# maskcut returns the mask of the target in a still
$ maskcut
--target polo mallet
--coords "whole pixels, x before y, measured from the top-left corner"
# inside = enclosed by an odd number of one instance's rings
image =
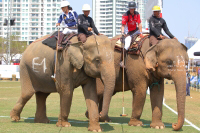
[[[59,37],[60,31],[60,27],[58,27],[58,39],[56,45],[56,54],[55,58],[54,71],[54,75],[51,76],[51,77],[54,81],[55,83],[56,81],[56,67],[57,61],[58,47]]]
[[[122,116],[126,116],[129,114],[125,114],[124,105],[124,67],[122,67],[123,72],[122,73],[122,79],[123,83],[122,81],[123,85],[123,89],[122,100],[123,98],[122,103],[122,114],[119,115]],[[125,37],[126,36],[122,35],[122,40],[123,50],[123,54],[122,52],[123,56],[122,54],[123,58],[123,62],[124,66],[125,66],[124,62],[125,64],[124,57],[124,51],[125,41]]]

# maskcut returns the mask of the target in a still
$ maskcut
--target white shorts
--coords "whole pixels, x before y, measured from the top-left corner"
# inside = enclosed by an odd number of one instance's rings
[[[72,33],[73,32],[77,33],[77,29],[73,29],[65,28],[62,33],[65,34]]]
[[[135,33],[130,36],[127,36],[125,39],[125,46],[124,47],[127,51],[129,49],[131,42],[132,36],[136,35],[134,34],[139,34],[140,32],[138,29]]]

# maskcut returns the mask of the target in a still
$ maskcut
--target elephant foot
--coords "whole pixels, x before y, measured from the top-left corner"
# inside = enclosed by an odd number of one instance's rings
[[[37,123],[50,123],[50,120],[46,117],[42,117],[44,118],[40,117],[35,117],[34,122]]]
[[[56,124],[57,127],[71,127],[71,124],[68,122],[59,120]]]
[[[155,121],[157,122],[152,122],[150,125],[151,128],[160,129],[164,129],[165,127],[164,123],[161,121]]]
[[[99,119],[100,122],[111,122],[111,120],[108,115],[104,116],[100,116]]]
[[[97,132],[102,132],[102,130],[99,123],[96,124],[92,123],[94,124],[89,124],[88,131]],[[91,122],[90,121],[90,123],[91,123]],[[96,122],[95,121],[95,123],[96,123]]]
[[[20,119],[20,114],[19,113],[15,113],[17,112],[13,110],[10,112],[10,116],[12,120],[18,122]]]
[[[130,126],[143,126],[143,122],[137,119],[130,119],[129,123],[127,124]]]
[[[89,115],[87,110],[85,113],[85,115],[89,120]]]

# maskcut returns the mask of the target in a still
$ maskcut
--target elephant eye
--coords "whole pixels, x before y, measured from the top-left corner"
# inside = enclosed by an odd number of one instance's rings
[[[170,60],[165,61],[168,63],[166,64],[173,64],[173,62],[174,61]]]
[[[100,67],[101,61],[99,58],[95,58],[94,60],[94,64],[95,63],[97,68]]]
[[[166,63],[168,66],[168,67],[172,67],[173,65],[173,61],[171,60],[167,60]]]
[[[94,59],[97,64],[100,64],[101,61],[100,58],[96,58]]]

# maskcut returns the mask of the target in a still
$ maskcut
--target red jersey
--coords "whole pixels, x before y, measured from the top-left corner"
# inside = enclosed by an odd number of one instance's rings
[[[137,26],[136,22],[137,23],[140,24],[141,23],[140,14],[136,11],[134,11],[134,15],[132,16],[130,13],[130,11],[127,11],[122,17],[122,24],[125,25],[127,24],[128,26],[128,30],[129,32],[135,30],[136,30]]]

